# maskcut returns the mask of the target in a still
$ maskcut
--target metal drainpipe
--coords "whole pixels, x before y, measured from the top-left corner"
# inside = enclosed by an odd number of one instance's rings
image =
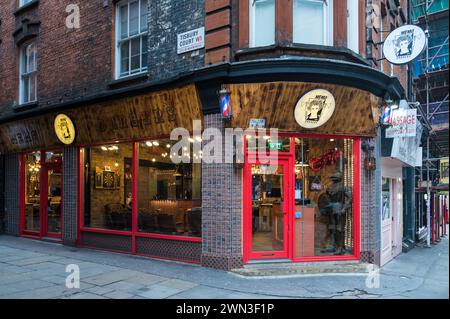
[[[430,141],[430,136],[431,132],[428,132],[427,139],[427,156],[426,160],[427,170],[427,247],[430,247],[431,233],[431,210],[430,178],[429,161],[430,151],[429,153]],[[428,120],[429,110],[429,76],[428,72],[429,50],[429,41],[428,12],[429,0],[427,0],[426,3],[425,13],[426,21],[426,65],[425,73],[426,77],[426,108],[427,110],[426,115]]]

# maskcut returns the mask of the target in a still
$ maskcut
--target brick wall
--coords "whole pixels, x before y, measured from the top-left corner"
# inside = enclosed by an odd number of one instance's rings
[[[202,163],[202,266],[217,268],[228,270],[232,268],[237,268],[242,266],[242,169],[236,167],[232,164],[210,164]],[[217,128],[224,133],[224,127],[221,114],[212,114],[204,116],[204,128]],[[233,151],[230,149],[225,149],[224,153]],[[225,147],[232,147],[228,145]]]
[[[178,55],[177,52],[177,34],[189,31],[204,26],[204,0],[155,0],[149,2],[149,56],[148,60],[150,81],[154,81],[175,76],[180,73],[187,72],[204,65],[204,49],[193,51]]]
[[[20,204],[19,189],[19,154],[13,154],[11,155],[5,155],[5,209],[6,233],[13,235],[19,235],[20,230],[19,225],[20,211],[19,202]]]
[[[63,190],[62,213],[63,211],[62,220],[62,239],[64,244],[74,245],[77,239],[78,211],[78,159],[77,161],[78,148],[74,147],[65,147],[63,151],[63,184],[62,188]]]
[[[18,15],[12,14],[17,8],[18,1],[2,1],[0,13],[1,26],[0,39],[0,55],[2,63],[0,65],[0,85],[2,89],[0,93],[0,117],[13,114],[12,105],[17,102],[18,94],[18,53],[19,49],[12,34],[23,25],[24,19],[40,23],[36,39],[38,57],[37,61],[38,67],[38,95],[39,107],[44,107],[62,102],[72,101],[84,96],[93,94],[106,88],[106,84],[112,80],[112,50],[113,46],[112,17],[112,0],[106,1],[76,1],[80,9],[80,29],[67,29],[65,22],[68,13],[65,12],[67,1],[39,1],[38,5],[31,8]]]
[[[371,0],[367,7],[366,15],[371,15],[373,19],[365,19],[369,22],[366,26],[366,57],[373,67],[384,72],[384,73],[391,76],[391,67],[389,62],[386,59],[380,60],[384,57],[382,53],[382,43],[392,30],[407,23],[407,21],[403,19],[399,9],[395,5],[395,0],[387,0],[383,1],[379,0]],[[393,66],[393,75],[397,76],[404,88],[407,88],[407,65],[402,66]],[[407,7],[407,1],[401,0],[400,3],[406,20],[408,16]]]
[[[367,171],[364,167],[364,161],[367,155],[365,152],[361,151],[361,260],[365,262],[380,264],[380,210],[378,197],[381,191],[381,169],[380,144],[374,139],[367,139],[369,145],[375,146],[375,156],[377,164],[377,169],[374,171]]]

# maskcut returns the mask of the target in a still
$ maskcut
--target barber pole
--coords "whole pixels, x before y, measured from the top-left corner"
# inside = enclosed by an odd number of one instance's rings
[[[231,118],[232,114],[230,98],[229,92],[224,88],[222,88],[219,92],[220,99],[220,103],[223,117],[227,119]]]
[[[390,105],[386,104],[385,103],[381,120],[382,124],[388,125],[392,123],[391,122],[392,116],[391,118],[392,113],[392,109]]]

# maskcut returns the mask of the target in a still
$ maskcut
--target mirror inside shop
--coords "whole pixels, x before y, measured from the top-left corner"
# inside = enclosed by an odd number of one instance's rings
[[[138,231],[148,233],[201,237],[201,163],[184,163],[176,164],[172,162],[171,146],[176,142],[168,140],[151,140],[138,143],[137,193],[133,194],[132,165],[133,147],[131,143],[107,145],[85,149],[85,168],[84,223],[85,227],[101,228],[128,231],[132,231],[132,221],[131,217],[133,198],[137,198],[138,218]],[[180,155],[190,158],[201,158],[201,152],[195,153],[186,147]]]
[[[335,139],[295,138],[295,151],[294,184],[290,190],[294,200],[294,257],[324,256],[331,255],[353,255],[353,198],[352,194],[353,186],[353,139]],[[279,161],[278,165],[252,165],[252,249],[256,252],[266,252],[283,250],[285,246],[285,234],[288,193],[286,179],[287,174],[293,171],[283,161]],[[279,152],[290,152],[289,138],[277,142],[277,148]],[[268,138],[267,149],[274,148]]]

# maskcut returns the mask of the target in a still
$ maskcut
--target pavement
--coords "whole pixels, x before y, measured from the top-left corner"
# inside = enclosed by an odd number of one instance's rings
[[[137,256],[64,246],[58,244],[4,235],[0,235],[0,299],[32,298],[37,299],[59,298],[70,299],[164,299],[258,299],[289,298],[336,298],[367,299],[418,298],[422,299],[435,298],[449,298],[449,248],[448,237],[442,239],[440,243],[429,248],[416,247],[407,253],[403,253],[383,267],[379,272],[337,273],[307,274],[280,276],[249,277],[219,270],[204,268],[197,265],[146,258]],[[76,265],[79,270],[80,288],[67,288],[66,278],[75,274],[65,270],[70,265]]]

